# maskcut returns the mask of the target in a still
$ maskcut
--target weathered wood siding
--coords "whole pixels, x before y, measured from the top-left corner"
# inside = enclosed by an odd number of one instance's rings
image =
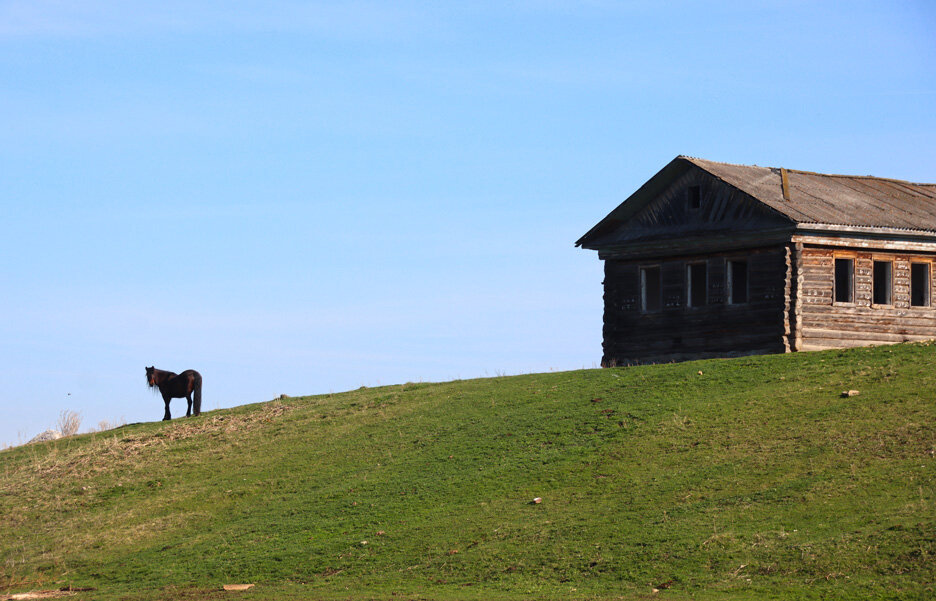
[[[895,343],[936,338],[936,309],[932,304],[934,296],[932,265],[930,272],[930,307],[911,306],[910,295],[911,262],[930,263],[936,258],[935,254],[890,252],[886,250],[849,252],[848,250],[806,246],[802,251],[802,262],[800,269],[801,302],[797,319],[801,329],[801,342],[797,350],[815,350]],[[835,256],[854,259],[854,303],[834,303]],[[873,305],[873,260],[892,261],[892,305]]]
[[[790,221],[772,211],[747,194],[718,180],[699,168],[692,167],[664,188],[636,214],[603,235],[593,243],[601,259],[614,259],[640,256],[661,257],[680,254],[679,248],[692,238],[694,252],[718,252],[768,244],[764,239],[773,232],[784,231],[783,239],[788,240],[788,233],[792,230]],[[699,190],[699,208],[690,208],[688,200],[688,190],[693,187]],[[705,247],[711,250],[698,250]]]
[[[780,246],[740,252],[678,257],[657,261],[610,259],[605,261],[604,297],[603,364],[607,366],[684,360],[700,358],[783,352],[788,350],[789,306],[785,292],[789,287],[787,246]],[[655,312],[641,311],[640,268],[660,266],[662,295],[660,310]],[[707,304],[697,307],[687,306],[687,264],[700,261],[707,263]],[[728,305],[727,266],[730,260],[747,260],[747,302]]]

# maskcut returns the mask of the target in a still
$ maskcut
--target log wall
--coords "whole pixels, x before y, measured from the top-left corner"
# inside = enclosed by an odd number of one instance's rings
[[[910,306],[910,266],[912,262],[933,263],[935,254],[860,250],[856,251],[824,247],[807,247],[801,249],[802,261],[800,268],[801,303],[794,318],[800,327],[801,341],[796,350],[815,350],[883,344],[932,339],[936,338],[936,309],[931,302],[935,297],[932,264],[930,270],[930,307]],[[839,303],[834,301],[834,261],[836,257],[854,258],[854,303]],[[873,305],[873,260],[892,261],[892,305]]]
[[[791,279],[788,275],[789,250],[785,245],[740,252],[677,257],[655,262],[612,259],[605,260],[604,300],[603,365],[623,365],[782,352],[788,350],[791,309],[787,294]],[[660,266],[662,295],[661,309],[655,312],[641,311],[640,268]],[[707,304],[697,307],[688,307],[687,264],[700,261],[707,263]],[[728,262],[732,260],[747,260],[748,301],[740,304],[728,304]]]

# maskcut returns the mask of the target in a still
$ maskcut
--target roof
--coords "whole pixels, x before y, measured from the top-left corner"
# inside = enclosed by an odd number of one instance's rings
[[[627,221],[679,176],[694,166],[744,193],[786,218],[797,228],[810,229],[823,226],[835,227],[866,228],[936,233],[936,184],[923,184],[870,176],[853,176],[825,174],[790,169],[721,163],[693,157],[678,156],[581,238],[575,245],[588,245]]]
[[[922,184],[870,176],[853,176],[824,174],[788,169],[789,200],[784,199],[780,168],[726,164],[690,157],[677,157],[688,161],[799,223],[936,231],[936,184]]]

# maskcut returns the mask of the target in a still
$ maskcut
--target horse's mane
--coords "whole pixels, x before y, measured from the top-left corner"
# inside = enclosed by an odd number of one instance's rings
[[[163,380],[178,375],[173,372],[163,370],[153,367],[146,367],[146,376],[147,386],[155,393],[159,388],[158,380]],[[156,378],[150,379],[150,372],[157,376]]]

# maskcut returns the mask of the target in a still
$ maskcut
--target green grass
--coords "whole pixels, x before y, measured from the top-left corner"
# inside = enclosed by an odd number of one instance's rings
[[[912,345],[385,387],[282,400],[10,449],[0,453],[0,592],[70,587],[94,587],[75,599],[590,599],[928,599],[936,597],[936,401],[936,346]],[[255,589],[240,593],[220,592],[224,583],[256,583]],[[841,398],[847,388],[861,391],[860,396]]]

